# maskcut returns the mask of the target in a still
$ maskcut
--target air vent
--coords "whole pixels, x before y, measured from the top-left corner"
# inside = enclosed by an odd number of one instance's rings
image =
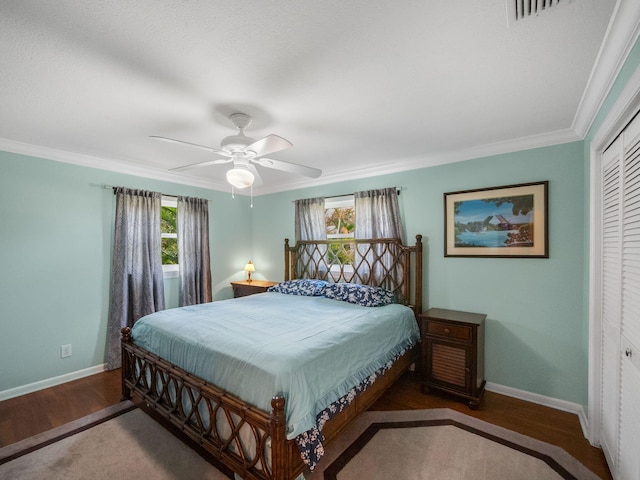
[[[511,24],[515,21],[523,20],[531,16],[535,16],[540,14],[552,7],[559,5],[561,0],[507,0],[507,11],[509,18],[509,23]]]

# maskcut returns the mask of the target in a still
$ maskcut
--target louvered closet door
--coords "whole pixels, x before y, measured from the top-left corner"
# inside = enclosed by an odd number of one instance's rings
[[[619,478],[640,480],[640,118],[636,118],[623,133],[624,149],[624,170],[622,244],[622,300],[621,345],[620,406]]]
[[[640,480],[640,117],[637,117],[602,156],[601,167],[602,189],[601,193],[602,205],[601,217],[602,315],[602,446],[615,479]]]
[[[601,216],[602,220],[601,237],[602,284],[601,288],[602,300],[602,412],[602,447],[611,471],[617,469],[618,445],[620,347],[621,293],[621,179],[622,139],[620,138],[603,153],[601,164],[602,192],[602,209]]]

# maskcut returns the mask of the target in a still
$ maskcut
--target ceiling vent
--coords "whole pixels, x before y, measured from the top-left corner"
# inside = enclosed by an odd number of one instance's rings
[[[532,16],[536,16],[555,6],[560,4],[562,0],[507,0],[507,11],[509,23],[510,25],[517,21],[525,19]],[[563,0],[563,3],[567,3],[571,0]]]

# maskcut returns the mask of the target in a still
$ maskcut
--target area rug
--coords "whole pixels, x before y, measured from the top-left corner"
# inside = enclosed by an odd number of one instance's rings
[[[117,405],[44,433],[0,449],[0,479],[23,480],[67,479],[74,480],[112,480],[129,479],[144,480],[148,479],[171,480],[177,479],[228,480],[226,476],[141,410],[136,408],[131,402],[122,402]]]
[[[448,409],[383,412],[364,412],[327,450],[318,468],[307,476],[308,480],[396,479],[400,480],[461,479],[511,480],[526,479],[552,480],[563,479],[594,480],[598,477],[560,448],[533,439]],[[188,479],[224,480],[229,478],[145,413],[127,401],[118,405],[45,433],[0,449],[0,478],[20,480],[59,479]]]
[[[560,479],[595,480],[599,478],[564,450],[560,448],[494,425],[449,409],[431,409],[427,410],[365,412],[329,447],[317,471],[310,475],[307,480],[353,480],[357,479],[378,480],[429,480],[434,479],[461,480],[465,479],[484,480],[556,480]]]

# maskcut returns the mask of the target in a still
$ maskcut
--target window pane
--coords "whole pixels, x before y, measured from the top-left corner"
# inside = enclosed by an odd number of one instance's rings
[[[161,233],[177,233],[176,221],[177,207],[161,206]]]
[[[177,265],[178,263],[177,225],[176,219],[177,211],[177,207],[162,205],[161,208],[161,230],[162,234],[161,245],[162,265]]]
[[[341,238],[348,237],[346,238],[353,237],[355,225],[355,209],[352,207],[347,207],[345,208],[329,208],[325,210],[325,220],[327,236],[330,238],[341,237]]]
[[[177,238],[161,238],[162,246],[162,265],[171,265],[178,264],[178,247]]]

